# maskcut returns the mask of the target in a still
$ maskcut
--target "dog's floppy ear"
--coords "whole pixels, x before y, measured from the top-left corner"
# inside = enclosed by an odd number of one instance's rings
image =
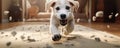
[[[79,8],[79,2],[78,1],[70,0],[69,1],[70,5],[73,7],[75,12],[77,12]]]
[[[54,7],[56,3],[55,1],[50,1],[52,2],[49,2],[48,6],[49,4],[49,7]]]
[[[54,7],[56,3],[54,0],[52,0],[46,3],[46,9],[45,7],[46,12],[47,10],[50,11],[52,6],[53,7]]]
[[[54,2],[53,2],[49,5],[52,7],[54,7],[56,3]]]
[[[74,2],[70,1],[69,2],[71,6],[75,6]]]

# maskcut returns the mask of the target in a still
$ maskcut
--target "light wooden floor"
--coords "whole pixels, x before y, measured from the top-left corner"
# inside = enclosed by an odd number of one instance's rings
[[[108,24],[102,23],[91,23],[81,22],[75,25],[75,29],[70,35],[70,36],[66,37],[68,36],[62,36],[61,40],[56,42],[54,42],[51,40],[51,36],[53,35],[49,34],[49,22],[12,22],[14,23],[10,23],[0,24],[0,46],[1,44],[0,48],[120,48],[120,41],[119,41],[120,39],[119,26],[120,28],[119,24],[109,24],[111,25],[107,27]],[[109,33],[107,33],[102,31],[107,31]],[[7,29],[5,30],[2,29]],[[108,34],[111,33],[112,33],[112,34]],[[112,35],[114,34],[115,34],[116,35]],[[117,35],[119,36],[114,36]]]
[[[112,24],[104,23],[97,23],[99,22],[93,23],[89,23],[81,22],[83,23],[78,23],[78,24],[86,26],[92,28],[99,30],[108,32],[109,33],[116,34],[114,35],[120,36],[120,27],[119,23],[110,23]]]
[[[118,36],[120,36],[120,25],[116,23],[111,24],[103,23],[92,23],[80,22],[81,23],[77,23],[77,24],[85,26],[99,30],[104,31],[106,31],[110,33],[114,34]],[[9,28],[21,25],[28,24],[49,24],[49,22],[11,22],[13,23],[8,23],[0,24],[0,30]]]

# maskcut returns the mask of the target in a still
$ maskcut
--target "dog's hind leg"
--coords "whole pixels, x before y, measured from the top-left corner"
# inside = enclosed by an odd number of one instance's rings
[[[74,20],[71,20],[71,22],[70,20],[65,28],[64,35],[68,35],[70,33],[74,30]]]

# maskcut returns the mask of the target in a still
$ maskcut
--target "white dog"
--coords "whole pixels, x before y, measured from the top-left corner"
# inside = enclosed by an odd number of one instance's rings
[[[52,34],[53,35],[52,38],[53,41],[59,41],[61,38],[60,32],[58,28],[60,25],[63,26],[65,26],[65,30],[64,28],[65,31],[64,34],[67,35],[73,31],[74,27],[74,17],[73,13],[75,8],[76,8],[76,4],[77,4],[79,3],[77,3],[72,0],[52,0],[52,1],[48,3],[48,6],[49,8],[52,7],[52,10],[50,22],[50,31]],[[77,5],[77,6],[78,6],[79,5]]]

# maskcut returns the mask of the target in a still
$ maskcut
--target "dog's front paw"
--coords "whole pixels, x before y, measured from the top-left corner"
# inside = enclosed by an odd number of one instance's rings
[[[61,35],[59,34],[55,34],[57,35],[52,36],[52,40],[55,41],[59,41],[61,39]]]

